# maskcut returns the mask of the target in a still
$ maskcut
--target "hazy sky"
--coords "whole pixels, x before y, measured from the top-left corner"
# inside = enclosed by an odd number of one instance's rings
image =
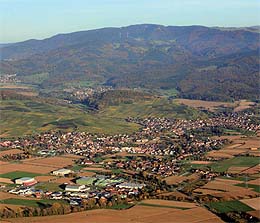
[[[112,26],[118,27],[133,24],[150,23],[166,25],[188,25],[223,26],[251,26],[260,24],[260,18],[258,14],[260,10],[260,0],[0,0],[0,42],[15,42],[33,38],[42,39],[56,34]]]

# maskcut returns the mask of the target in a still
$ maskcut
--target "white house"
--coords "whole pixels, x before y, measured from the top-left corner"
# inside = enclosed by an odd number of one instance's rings
[[[66,185],[65,190],[67,192],[81,192],[86,190],[89,189],[84,186],[86,185]]]
[[[53,175],[58,176],[64,176],[68,174],[74,172],[72,170],[68,169],[61,168],[63,169],[56,170],[52,172]]]
[[[124,182],[126,183],[122,183],[118,185],[115,186],[119,188],[134,189],[141,189],[147,185],[143,184],[135,183],[130,183]]]

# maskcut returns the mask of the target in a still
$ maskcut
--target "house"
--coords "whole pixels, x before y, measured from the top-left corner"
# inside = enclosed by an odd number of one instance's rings
[[[52,172],[53,175],[58,176],[64,176],[68,174],[73,173],[73,171],[69,169],[67,169],[61,168],[63,169],[56,170]]]
[[[90,160],[86,160],[85,163],[85,165],[93,165],[94,163],[94,162]]]
[[[15,180],[15,184],[20,184],[26,187],[35,185],[37,182],[34,178],[28,177],[23,177]]]
[[[53,199],[58,200],[64,198],[62,196],[62,192],[53,192],[51,195],[50,199]]]
[[[81,192],[89,189],[84,186],[86,185],[66,185],[65,190],[67,192]]]

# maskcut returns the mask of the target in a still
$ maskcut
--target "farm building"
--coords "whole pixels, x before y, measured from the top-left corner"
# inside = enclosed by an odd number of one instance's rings
[[[68,174],[74,172],[72,170],[68,169],[61,168],[63,169],[56,170],[52,172],[53,175],[58,176],[64,176]]]
[[[89,189],[84,186],[86,185],[66,185],[65,190],[67,192],[78,192],[87,190]]]
[[[121,188],[134,189],[141,189],[146,186],[144,185],[146,184],[132,183],[122,183],[116,186],[117,187]]]
[[[98,180],[94,177],[82,177],[76,180],[76,182],[77,184],[82,185],[93,185],[94,181]]]
[[[15,184],[20,184],[24,186],[31,186],[36,184],[37,182],[34,178],[28,177],[23,177],[15,180]]]

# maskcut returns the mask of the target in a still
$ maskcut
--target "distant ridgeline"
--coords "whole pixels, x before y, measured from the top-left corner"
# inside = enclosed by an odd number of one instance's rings
[[[1,55],[0,74],[17,74],[17,78],[27,83],[36,84],[41,88],[47,89],[61,86],[70,83],[101,83],[109,86],[118,87],[156,89],[164,90],[177,89],[179,96],[189,98],[209,100],[256,99],[258,91],[259,69],[259,27],[230,29],[214,28],[199,26],[167,26],[143,24],[119,28],[108,28],[64,34],[60,34],[44,40],[30,40],[1,47]]]

